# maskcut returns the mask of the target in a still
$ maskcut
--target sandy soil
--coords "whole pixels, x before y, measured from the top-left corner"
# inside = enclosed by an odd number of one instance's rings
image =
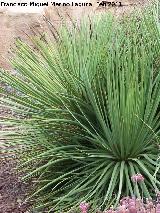
[[[11,68],[10,67],[8,60],[9,53],[8,55],[8,53],[15,40],[17,37],[21,37],[26,39],[26,37],[25,33],[30,34],[31,32],[29,27],[33,27],[37,29],[37,30],[44,31],[47,29],[43,20],[43,15],[47,16],[52,22],[56,26],[60,21],[59,17],[57,16],[56,11],[54,7],[51,7],[44,10],[43,14],[37,13],[38,14],[30,13],[12,13],[5,11],[1,10],[0,13],[0,20],[1,24],[0,29],[0,67],[7,69]],[[114,7],[98,8],[97,5],[98,5],[96,0],[87,0],[92,2],[93,6],[94,7],[72,7],[64,8],[64,7],[59,10],[63,12],[63,13],[67,13],[72,17],[79,19],[81,17],[85,14],[102,12],[106,12],[111,11],[116,15],[120,15],[128,11],[134,10],[137,7],[145,5],[145,3],[149,1],[147,0],[121,0],[123,6],[121,7]]]

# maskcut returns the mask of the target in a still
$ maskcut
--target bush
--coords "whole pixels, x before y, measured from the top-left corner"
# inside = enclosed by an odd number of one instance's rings
[[[159,149],[160,115],[159,111],[160,103],[160,33],[154,10],[147,10],[140,14],[134,14],[129,17],[118,20],[111,15],[97,16],[91,19],[84,19],[79,26],[70,27],[62,26],[52,41],[37,38],[33,38],[34,47],[19,40],[12,64],[14,69],[18,72],[16,76],[2,70],[0,74],[0,80],[14,89],[14,92],[7,92],[5,87],[1,87],[1,105],[14,111],[14,116],[9,119],[3,118],[3,123],[10,127],[5,132],[1,132],[1,138],[6,138],[10,145],[14,146],[21,160],[20,167],[27,173],[24,179],[37,178],[37,187],[29,198],[36,198],[36,204],[38,208],[47,208],[54,211],[65,210],[78,206],[80,202],[85,201],[90,202],[93,207],[99,207],[103,209],[113,202],[117,204],[121,196],[140,196],[142,192],[144,196],[150,198],[160,185],[159,158]],[[129,177],[139,172],[146,178],[143,183],[134,185]]]

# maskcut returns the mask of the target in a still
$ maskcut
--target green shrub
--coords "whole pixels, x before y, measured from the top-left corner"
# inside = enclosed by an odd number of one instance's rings
[[[1,132],[1,138],[6,138],[10,145],[14,146],[22,160],[20,166],[26,173],[25,180],[36,176],[37,186],[31,197],[35,197],[39,208],[46,207],[57,211],[61,209],[65,210],[74,206],[85,200],[90,202],[94,206],[103,207],[114,201],[118,202],[122,195],[134,195],[140,197],[141,193],[146,197],[151,197],[152,193],[159,188],[160,182],[159,162],[160,102],[160,32],[154,11],[147,10],[143,13],[132,15],[119,21],[111,15],[97,16],[91,19],[86,19],[76,26],[68,28],[64,26],[58,31],[56,39],[44,41],[38,38],[33,39],[34,48],[19,40],[17,46],[12,64],[18,74],[14,75],[5,71],[1,71],[0,78],[4,85],[8,85],[15,90],[8,92],[5,87],[1,87],[1,104],[15,113],[13,117],[7,119],[3,118],[3,124],[8,125],[8,131]],[[144,183],[134,186],[130,177],[137,173],[141,173],[145,178]]]

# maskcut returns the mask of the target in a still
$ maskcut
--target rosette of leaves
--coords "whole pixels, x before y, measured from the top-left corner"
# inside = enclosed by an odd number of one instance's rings
[[[104,207],[113,201],[118,202],[121,196],[127,195],[140,197],[142,193],[146,197],[151,197],[154,190],[158,190],[160,183],[159,160],[159,147],[160,115],[159,111],[160,97],[160,35],[159,26],[153,9],[139,14],[135,14],[118,20],[111,15],[103,15],[85,19],[79,24],[68,27],[64,24],[56,33],[53,40],[42,40],[37,37],[33,38],[33,45],[29,45],[19,40],[12,63],[13,68],[17,71],[18,75],[13,75],[9,72],[1,70],[0,79],[4,84],[14,88],[12,92],[6,91],[5,87],[1,85],[1,106],[13,111],[13,115],[9,118],[2,118],[2,123],[8,126],[5,132],[1,131],[1,138],[7,140],[7,144],[15,150],[7,149],[17,154],[21,160],[20,166],[26,173],[24,179],[34,178],[36,185],[30,198],[36,198],[36,204],[38,208],[47,208],[54,211],[67,210],[77,205],[84,200],[97,207]],[[146,178],[143,183],[134,185],[129,177],[139,172]]]

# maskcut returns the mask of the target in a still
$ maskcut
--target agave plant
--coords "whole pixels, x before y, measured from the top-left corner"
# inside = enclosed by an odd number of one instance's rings
[[[1,138],[6,139],[8,143],[20,157],[20,168],[26,172],[24,179],[36,178],[37,184],[30,198],[36,198],[36,204],[38,208],[47,208],[56,211],[62,210],[66,211],[72,207],[76,207],[84,200],[94,206],[103,208],[111,202],[118,203],[121,196],[134,196],[141,197],[141,192],[146,197],[151,197],[154,190],[158,191],[160,185],[159,158],[160,115],[159,111],[160,97],[160,31],[154,11],[148,10],[140,14],[134,14],[119,21],[111,15],[103,15],[85,19],[78,25],[68,27],[65,25],[60,28],[53,40],[42,40],[37,37],[32,39],[34,45],[29,45],[19,40],[16,44],[15,56],[11,62],[13,67],[17,71],[17,75],[13,75],[9,72],[1,70],[0,79],[2,83],[14,89],[9,92],[1,85],[1,106],[13,111],[13,116],[9,118],[2,118],[2,123],[8,126],[5,132],[1,132]],[[133,183],[130,177],[138,173],[144,175],[145,181],[139,184]]]

